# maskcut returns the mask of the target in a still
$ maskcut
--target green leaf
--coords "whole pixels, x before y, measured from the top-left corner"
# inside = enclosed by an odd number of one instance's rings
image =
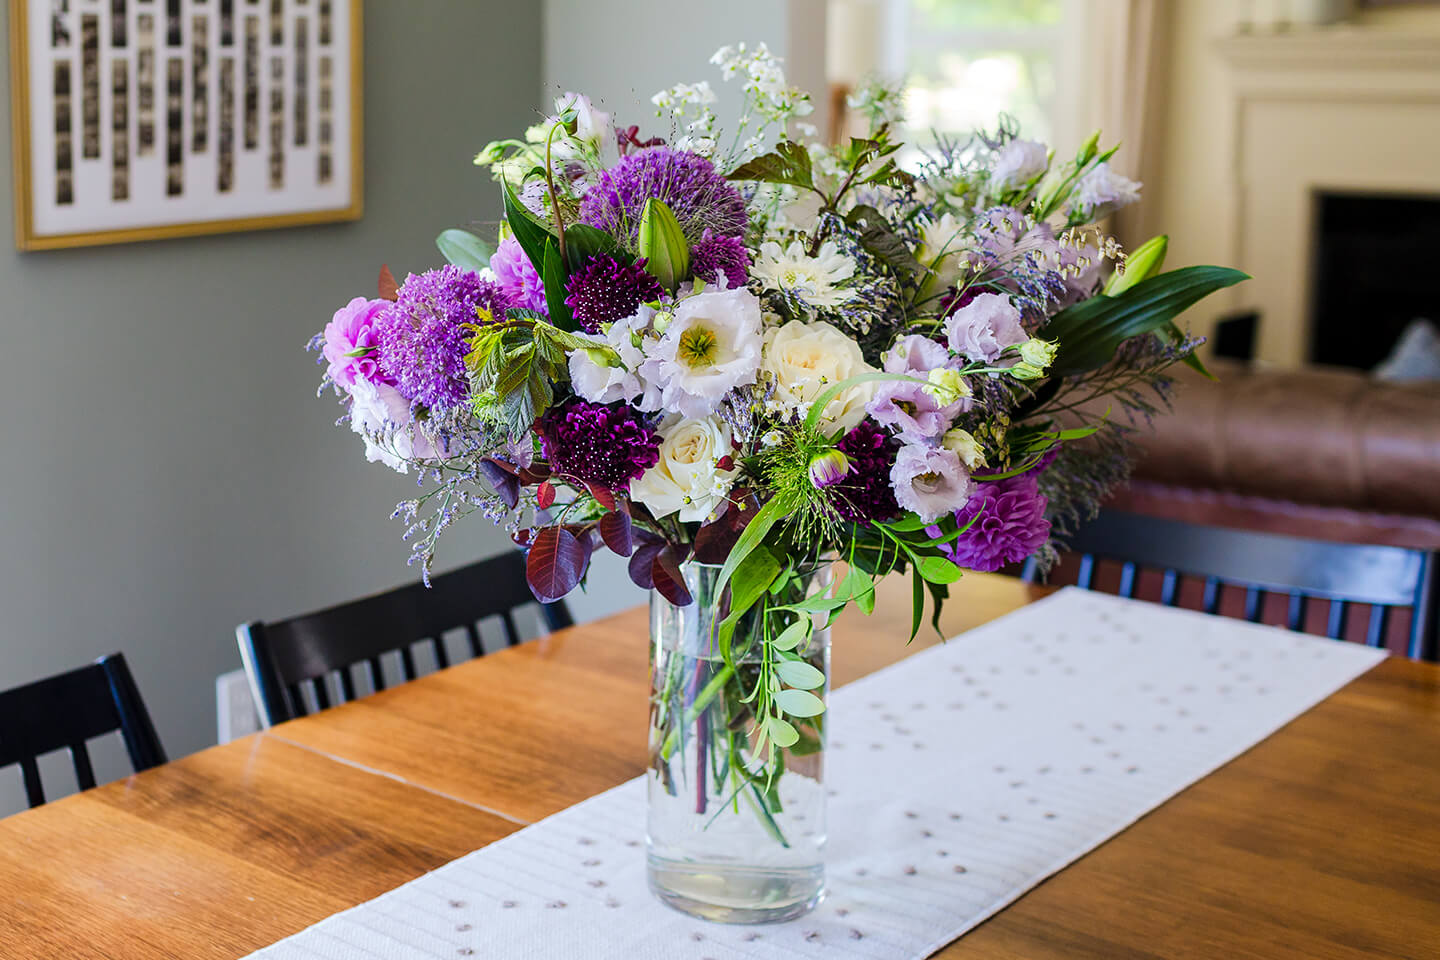
[[[492,253],[489,247],[482,239],[463,229],[453,228],[444,231],[436,238],[436,246],[449,264],[466,269],[477,271],[488,266]]]
[[[777,707],[791,716],[805,718],[817,716],[825,711],[824,702],[817,696],[804,690],[786,689],[773,694],[773,701]]]
[[[918,559],[916,566],[920,574],[926,581],[939,584],[946,584],[957,582],[963,576],[963,570],[953,562],[945,557],[935,556],[923,556]]]
[[[611,256],[625,263],[633,262],[633,258],[621,249],[617,241],[610,235],[589,225],[576,223],[565,228],[567,273],[572,273],[584,267],[591,258],[601,255]]]
[[[1241,271],[1215,266],[1193,266],[1152,276],[1115,297],[1100,295],[1074,305],[1058,313],[1042,330],[1044,337],[1060,341],[1060,351],[1049,373],[1057,378],[1093,370],[1109,362],[1122,342],[1132,337],[1165,328],[1181,313],[1209,294],[1249,278]]]
[[[926,268],[914,255],[909,245],[893,231],[890,224],[881,213],[872,206],[863,204],[855,206],[845,217],[846,222],[859,230],[859,241],[866,250],[879,259],[906,280],[911,280],[925,273]]]
[[[727,175],[727,180],[756,181],[791,185],[806,189],[815,189],[811,159],[807,149],[802,145],[786,139],[777,144],[775,151],[753,159],[741,165]]]
[[[729,582],[730,592],[730,610],[727,616],[722,620],[718,629],[717,641],[725,664],[734,666],[731,647],[734,631],[741,617],[764,596],[772,582],[779,576],[783,566],[768,549],[762,547],[750,553],[736,568]],[[726,583],[722,571],[718,595],[722,595]]]
[[[519,201],[508,181],[502,181],[502,195],[505,219],[516,239],[539,273],[544,274],[544,248],[547,240],[554,242],[556,238],[549,227],[536,218],[534,214]]]
[[[810,617],[802,616],[787,627],[770,642],[775,649],[782,651],[793,650],[809,638],[813,624]]]
[[[849,601],[848,597],[830,597],[818,593],[793,604],[784,605],[776,608],[778,609],[809,613],[827,613],[844,607]]]
[[[782,660],[774,666],[775,672],[783,682],[791,687],[803,690],[811,690],[821,687],[825,682],[825,677],[822,671],[802,660]]]
[[[923,619],[925,582],[917,568],[912,571],[912,625],[908,641],[913,641],[917,635]]]
[[[723,566],[717,584],[717,591],[723,591],[740,566],[755,548],[759,546],[772,527],[791,512],[790,506],[787,500],[776,495],[764,505],[747,525],[738,538]]]
[[[562,330],[571,330],[578,329],[570,308],[565,302],[565,283],[566,275],[564,263],[559,252],[557,241],[547,236],[543,250],[543,266],[541,272],[550,320],[553,325]]]
[[[765,731],[768,735],[771,742],[777,747],[783,749],[788,748],[796,744],[799,739],[799,735],[793,725],[780,717],[772,716],[766,718],[764,723]]]

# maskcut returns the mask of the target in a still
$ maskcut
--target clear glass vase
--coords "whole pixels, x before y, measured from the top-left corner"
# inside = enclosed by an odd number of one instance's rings
[[[829,631],[820,615],[806,640],[782,654],[775,638],[807,613],[775,609],[829,589],[829,565],[822,563],[799,571],[738,621],[728,664],[721,653],[718,628],[728,612],[728,598],[717,597],[718,566],[690,563],[681,568],[695,603],[676,608],[656,592],[651,592],[651,692],[647,841],[649,887],[660,900],[684,912],[720,923],[760,923],[787,920],[810,911],[824,895],[825,795],[823,776],[826,716],[784,717],[798,735],[793,745],[778,749],[756,721],[756,685],[763,683],[772,691],[789,686],[776,678],[775,664],[782,659],[812,677],[804,686],[823,703],[829,687]]]

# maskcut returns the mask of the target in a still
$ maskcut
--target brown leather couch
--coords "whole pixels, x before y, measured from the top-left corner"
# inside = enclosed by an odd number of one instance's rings
[[[1209,381],[1184,368],[1173,415],[1157,420],[1157,429],[1139,438],[1146,454],[1137,463],[1131,487],[1117,494],[1112,505],[1126,510],[1196,522],[1338,541],[1384,544],[1440,551],[1440,383],[1392,384],[1374,381],[1362,372],[1331,368],[1279,371],[1251,370],[1239,365],[1218,363],[1212,367],[1219,381]]]

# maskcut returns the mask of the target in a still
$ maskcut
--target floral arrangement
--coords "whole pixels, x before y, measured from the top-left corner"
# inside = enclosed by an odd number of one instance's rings
[[[399,506],[416,561],[427,566],[439,534],[476,511],[503,526],[528,551],[527,576],[537,599],[553,602],[584,582],[594,550],[627,556],[631,578],[681,608],[694,601],[681,568],[688,562],[723,565],[719,585],[728,591],[719,644],[727,662],[739,618],[761,616],[806,567],[830,556],[845,561],[846,576],[827,593],[788,604],[789,627],[763,631],[762,669],[751,702],[753,751],[792,745],[818,708],[819,672],[796,666],[814,619],[852,603],[869,613],[879,578],[898,571],[914,578],[916,631],[928,597],[937,617],[949,585],[967,570],[994,571],[1034,556],[1042,560],[1126,473],[1131,432],[1167,404],[1172,363],[1199,364],[1175,317],[1202,297],[1245,277],[1217,266],[1161,272],[1163,237],[1127,254],[1096,225],[1138,196],[1139,185],[1114,172],[1096,134],[1066,157],[1002,124],[998,133],[948,141],[904,165],[891,131],[896,93],[873,86],[851,102],[871,120],[870,134],[829,146],[802,120],[811,107],[765,46],[722,48],[711,61],[743,86],[744,106],[734,131],[721,130],[709,83],[681,84],[653,97],[666,135],[643,139],[638,126],[618,127],[586,97],[569,93],[525,137],[488,144],[475,160],[498,180],[505,216],[494,251],[466,231],[446,231],[437,243],[451,264],[396,281],[382,270],[380,298],[351,300],[313,342],[369,459],[420,475],[423,493]]]

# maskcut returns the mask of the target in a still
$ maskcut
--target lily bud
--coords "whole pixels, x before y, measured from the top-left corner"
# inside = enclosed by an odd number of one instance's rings
[[[1101,130],[1096,130],[1081,146],[1077,154],[1076,161],[1077,167],[1082,167],[1089,163],[1097,154],[1099,138],[1101,134]]]
[[[812,457],[809,466],[809,476],[812,483],[817,489],[822,489],[838,482],[851,472],[852,468],[850,460],[842,451],[833,448]]]
[[[1159,272],[1163,266],[1168,248],[1168,236],[1163,234],[1149,239],[1126,256],[1123,269],[1117,269],[1108,279],[1102,291],[1104,295],[1113,296],[1118,295]]]
[[[642,210],[639,231],[638,254],[646,260],[645,269],[668,290],[673,292],[680,281],[689,272],[690,262],[689,245],[673,213],[665,203],[653,197],[647,200]]]
[[[942,447],[955,453],[968,470],[973,471],[986,465],[985,455],[979,443],[973,435],[960,428],[953,428],[945,433],[941,441]]]
[[[947,406],[972,395],[972,391],[962,375],[956,370],[949,368],[936,368],[927,373],[927,384],[924,388],[940,405]]]
[[[1031,366],[1042,368],[1048,367],[1053,362],[1057,352],[1057,343],[1037,338],[1032,338],[1019,346],[1019,351],[1022,361]]]

